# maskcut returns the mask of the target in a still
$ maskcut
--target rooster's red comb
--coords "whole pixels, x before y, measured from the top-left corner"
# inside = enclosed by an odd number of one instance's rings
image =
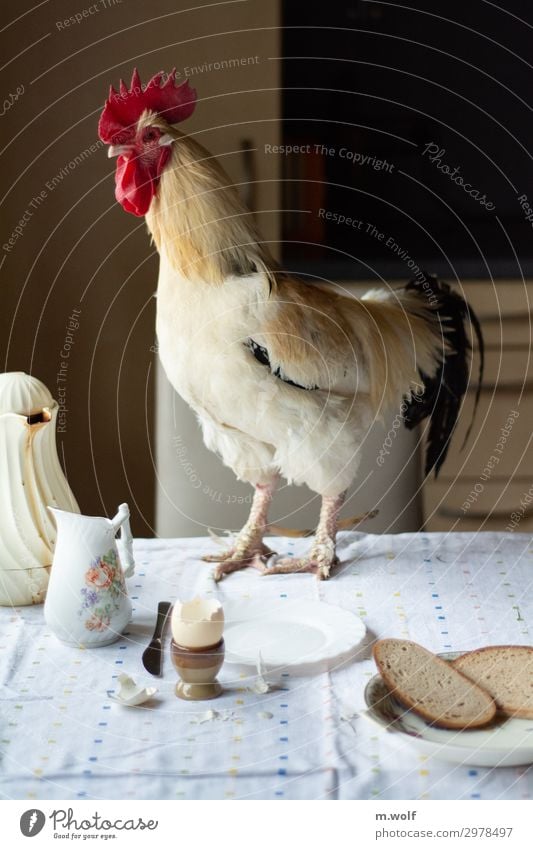
[[[194,110],[196,102],[196,91],[190,87],[188,80],[179,85],[175,84],[176,68],[165,78],[164,72],[157,72],[143,88],[137,69],[133,71],[130,89],[121,79],[118,93],[111,85],[105,106],[99,121],[98,130],[101,140],[107,144],[116,141],[117,137],[131,130],[143,112],[147,109],[152,110],[160,115],[170,124],[181,122],[190,116]]]

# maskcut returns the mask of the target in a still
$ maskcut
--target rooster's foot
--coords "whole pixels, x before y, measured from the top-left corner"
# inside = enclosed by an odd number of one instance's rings
[[[263,575],[298,573],[310,573],[315,574],[318,580],[329,580],[331,568],[339,563],[338,559],[335,553],[335,546],[332,540],[328,539],[319,544],[315,542],[315,544],[307,557],[298,558],[292,557],[286,557],[276,561],[270,567],[263,563],[258,567]]]
[[[263,571],[266,562],[270,557],[275,556],[275,552],[270,549],[262,542],[254,544],[249,544],[245,546],[237,545],[225,552],[219,554],[207,555],[202,558],[204,561],[220,564],[214,569],[213,577],[216,582],[220,581],[226,574],[251,566]]]

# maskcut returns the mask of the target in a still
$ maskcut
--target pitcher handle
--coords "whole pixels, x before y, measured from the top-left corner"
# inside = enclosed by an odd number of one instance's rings
[[[119,506],[117,514],[111,521],[116,535],[120,529],[120,539],[123,545],[124,561],[125,565],[124,572],[125,577],[130,577],[134,574],[135,566],[133,551],[133,539],[130,524],[130,511],[127,503],[124,503]]]

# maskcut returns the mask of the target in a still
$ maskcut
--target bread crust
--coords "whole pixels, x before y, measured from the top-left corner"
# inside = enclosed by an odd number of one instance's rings
[[[531,655],[531,660],[533,665],[533,646],[521,645],[505,645],[487,646],[467,652],[451,662],[454,667],[469,679],[468,674],[462,671],[461,666],[465,665],[472,656],[482,656],[488,653],[494,654],[502,650],[518,650]],[[506,716],[518,718],[533,719],[533,708],[516,708],[507,706],[498,701],[496,697],[493,697],[495,701],[498,711]]]
[[[428,655],[431,659],[432,663],[445,670],[447,674],[451,672],[458,675],[472,688],[479,692],[480,696],[487,702],[487,709],[479,720],[469,723],[459,720],[455,721],[439,717],[420,706],[418,702],[402,689],[389,674],[379,656],[381,650],[385,648],[384,644],[392,642],[386,639],[377,641],[372,648],[373,656],[382,678],[388,688],[404,705],[427,721],[438,727],[454,730],[472,729],[486,726],[495,718],[497,710],[495,702],[487,692],[448,662],[440,658],[422,646],[412,641],[395,639],[394,642],[400,644],[407,644]]]

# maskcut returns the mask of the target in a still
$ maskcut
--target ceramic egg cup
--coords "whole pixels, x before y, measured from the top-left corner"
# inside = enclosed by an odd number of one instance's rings
[[[172,662],[181,679],[176,686],[175,691],[177,697],[188,701],[207,700],[215,698],[222,694],[223,689],[216,677],[224,661],[225,649],[224,640],[222,637],[219,642],[214,645],[200,648],[188,648],[178,645],[172,638],[171,643],[171,656]]]

